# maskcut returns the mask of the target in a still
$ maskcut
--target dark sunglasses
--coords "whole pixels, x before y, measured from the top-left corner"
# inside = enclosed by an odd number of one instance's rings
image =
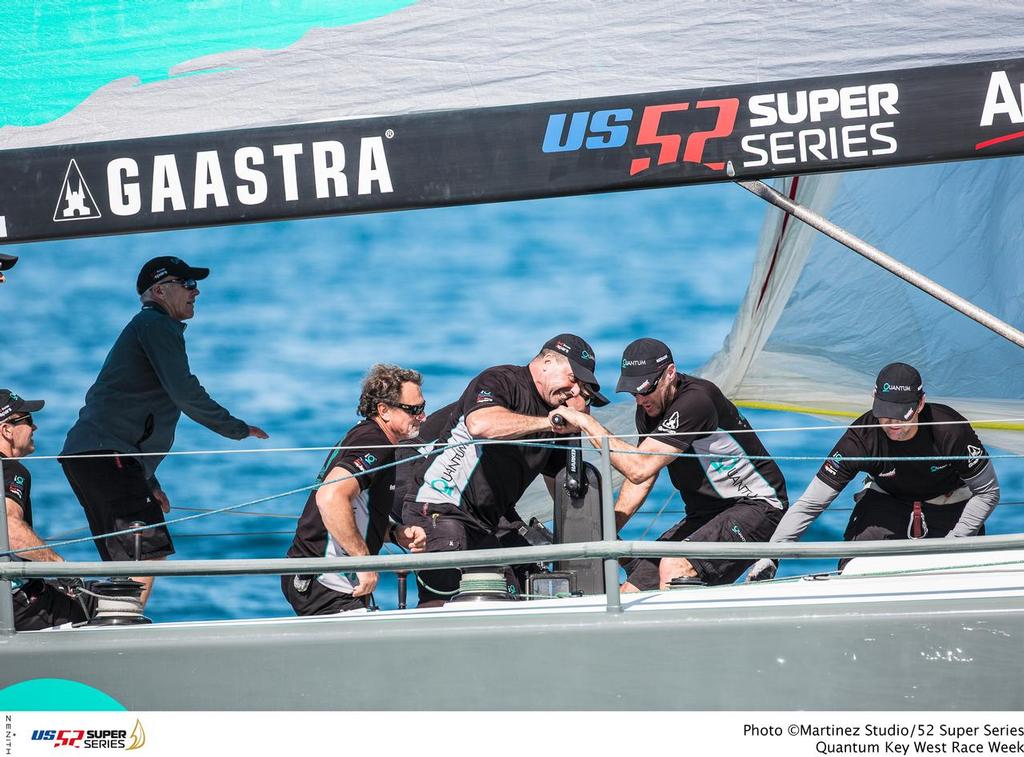
[[[189,278],[187,279],[172,279],[160,282],[158,284],[177,284],[181,285],[183,289],[190,291],[198,289],[198,282],[194,279]]]
[[[13,425],[34,425],[33,416],[32,418],[31,412],[27,414],[16,418],[9,419],[6,423]]]
[[[637,396],[647,396],[653,393],[656,389],[659,383],[665,372],[663,371],[651,384],[650,386],[642,391],[635,391],[631,393]]]
[[[580,383],[580,395],[584,399],[586,406],[590,406],[592,402],[594,389],[591,384],[584,383]]]
[[[412,416],[418,416],[424,412],[426,404],[425,402],[416,405],[412,405],[401,403],[388,403],[393,407],[402,410]]]

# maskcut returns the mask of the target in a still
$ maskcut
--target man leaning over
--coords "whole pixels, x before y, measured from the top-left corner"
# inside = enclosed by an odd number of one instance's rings
[[[926,402],[920,372],[906,363],[893,363],[882,369],[876,380],[872,410],[859,417],[841,437],[801,497],[786,514],[771,538],[771,542],[795,541],[861,471],[867,474],[866,486],[854,497],[856,504],[844,534],[846,541],[972,536],[984,533],[984,522],[999,502],[1000,492],[994,468],[971,425],[960,414],[946,405]],[[764,558],[753,566],[747,580],[764,580],[774,577],[778,562]]]
[[[557,454],[550,441],[564,433],[549,422],[549,410],[569,404],[585,410],[587,404],[606,405],[594,373],[595,359],[592,347],[578,336],[563,333],[547,341],[528,365],[502,365],[488,368],[472,380],[445,421],[436,445],[444,451],[414,463],[412,494],[406,499],[402,521],[422,526],[427,534],[427,552],[454,551],[500,547],[497,534],[503,517],[516,518],[514,506],[538,474],[548,478],[549,487],[565,462],[565,454]],[[459,570],[422,571],[419,579],[428,585],[434,601],[439,601],[458,589]],[[524,438],[539,440],[541,444],[476,444],[476,440],[512,440]]]
[[[645,437],[638,448],[616,438],[592,417],[570,410],[561,414],[567,422],[590,437],[591,444],[599,448],[602,436],[609,436],[612,464],[626,476],[614,508],[619,531],[643,503],[664,467],[687,507],[685,517],[659,537],[659,541],[768,541],[788,503],[784,476],[744,417],[712,382],[677,372],[670,349],[658,339],[637,339],[625,349],[617,390],[633,394],[637,405],[636,430]],[[696,578],[708,584],[733,583],[753,561],[667,558],[638,558],[629,563],[623,591],[665,589],[674,578]]]

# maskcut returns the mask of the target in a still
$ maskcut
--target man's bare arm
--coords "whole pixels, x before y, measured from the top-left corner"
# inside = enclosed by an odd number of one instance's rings
[[[547,417],[528,416],[519,414],[502,407],[488,407],[471,412],[466,418],[466,425],[469,432],[474,438],[483,439],[513,439],[520,438],[541,432],[552,430],[552,426]]]
[[[643,504],[657,479],[657,474],[638,484],[633,483],[628,480],[623,483],[615,504],[616,532],[621,531],[631,517]]]
[[[24,519],[22,506],[10,498],[6,498],[6,508],[10,546],[12,550],[17,550],[32,547],[45,547],[45,543],[34,531]],[[62,562],[63,558],[50,548],[46,548],[20,553],[24,559],[35,561]]]
[[[368,546],[357,528],[352,502],[360,491],[359,481],[351,473],[337,465],[325,476],[324,481],[336,481],[322,486],[317,490],[316,503],[325,526],[330,534],[350,556],[363,556],[369,554]],[[352,596],[363,596],[372,593],[378,581],[378,574],[374,572],[358,572],[359,583]]]

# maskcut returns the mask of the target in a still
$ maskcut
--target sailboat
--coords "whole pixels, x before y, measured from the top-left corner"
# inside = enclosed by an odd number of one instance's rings
[[[315,30],[284,50],[214,53],[175,67],[173,78],[153,83],[113,82],[52,123],[1,129],[2,241],[10,243],[716,182],[776,180],[781,199],[818,212],[955,289],[1006,326],[1021,320],[1015,240],[1020,236],[1020,154],[1024,152],[1024,68],[1018,11],[953,1],[936,8],[852,7],[632,3],[628,9],[578,1],[547,5],[511,0],[496,7],[466,8],[424,1],[346,28]],[[323,617],[74,629],[0,635],[1,684],[62,677],[94,687],[133,709],[529,709],[533,708],[866,709],[1004,709],[1024,706],[1015,672],[1024,660],[1017,638],[1024,630],[1021,536],[909,545],[687,545],[688,554],[749,557],[863,554],[846,573],[761,585],[702,588],[619,597],[613,585],[602,595]],[[1020,354],[1012,342],[919,296],[785,213],[770,207],[747,295],[727,344],[702,372],[742,403],[847,418],[893,339],[935,368],[935,399],[954,398],[992,446],[1020,451]],[[153,567],[157,573],[271,572],[437,566],[452,557],[430,555],[340,561],[178,562]],[[615,559],[638,554],[682,554],[680,546],[608,541],[534,548],[528,560]],[[66,563],[58,569],[71,575],[132,575],[133,564]],[[524,555],[458,555],[461,565],[524,560]],[[0,577],[32,575],[32,565],[1,563]],[[629,407],[607,416],[614,429],[628,432]],[[964,369],[965,356],[983,355],[990,374]],[[410,657],[429,691],[405,676]],[[609,515],[611,479],[606,469],[604,506]],[[913,561],[890,562],[898,551],[912,553]]]

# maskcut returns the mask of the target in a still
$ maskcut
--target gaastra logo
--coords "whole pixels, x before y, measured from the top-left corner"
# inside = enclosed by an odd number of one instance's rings
[[[570,347],[561,341],[560,341],[555,344],[556,349],[566,354],[570,353]]]
[[[357,149],[336,140],[271,145],[268,155],[262,147],[254,146],[156,155],[141,165],[137,158],[126,156],[115,157],[106,164],[109,210],[116,216],[132,216],[145,212],[154,214],[279,203],[313,199],[301,193],[312,191],[319,200],[361,195],[392,193],[393,187],[385,147],[385,136],[393,135],[390,131],[384,136],[371,136],[359,138]],[[54,217],[55,221],[82,220],[101,216],[76,161],[71,160]]]
[[[973,467],[981,460],[984,453],[983,449],[977,446],[968,444],[967,447],[968,454],[970,458],[968,461],[968,467]]]
[[[75,159],[71,159],[67,168],[53,216],[53,222],[96,219],[102,216],[90,190],[84,179]]]
[[[671,432],[677,430],[679,426],[679,411],[674,411],[671,416],[666,419],[659,425],[658,430],[664,432]]]

